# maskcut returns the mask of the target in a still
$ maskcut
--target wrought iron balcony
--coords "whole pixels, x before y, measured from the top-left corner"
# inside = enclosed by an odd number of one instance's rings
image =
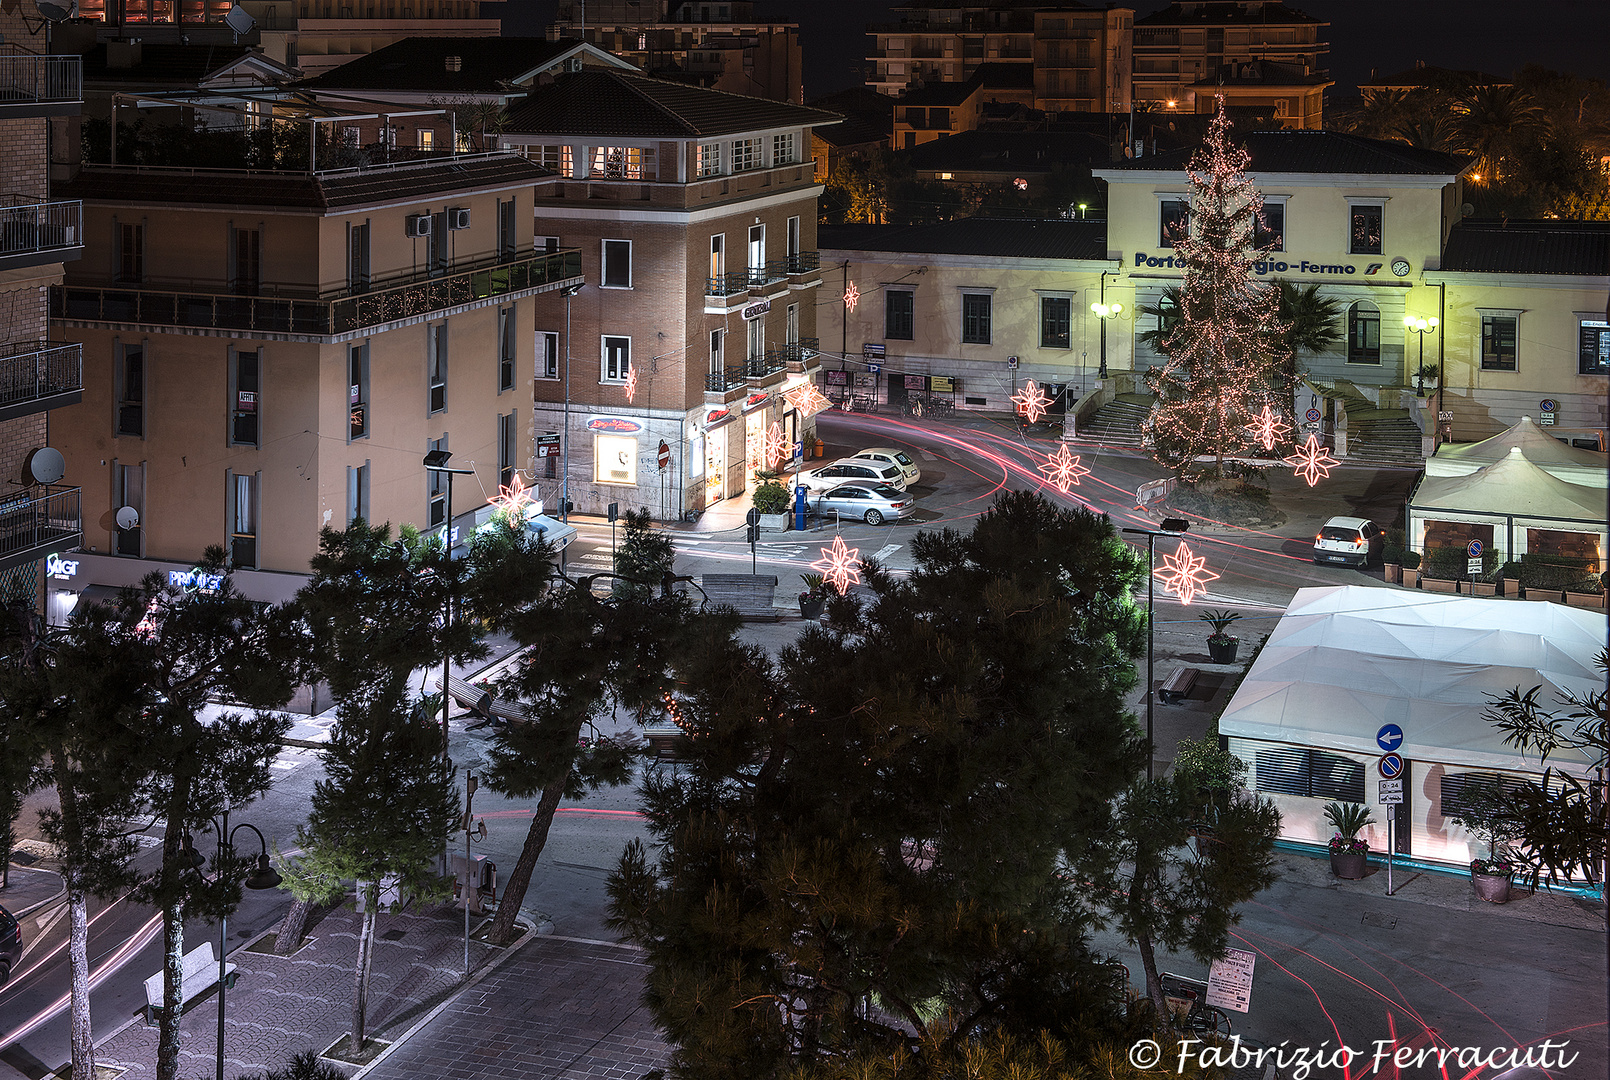
[[[79,487],[41,486],[0,500],[0,571],[37,560],[52,552],[77,547],[83,542]]]
[[[722,297],[734,295],[780,281],[790,276],[814,272],[819,268],[819,253],[815,251],[795,253],[782,259],[768,261],[763,265],[707,278],[706,295]]]
[[[777,350],[786,363],[801,364],[808,362],[816,358],[819,352],[819,338],[803,338],[796,342],[786,343]]]
[[[790,276],[816,272],[819,268],[819,251],[803,251],[786,256],[782,259],[768,264],[768,268],[774,268],[774,272],[780,276]]]
[[[51,288],[51,316],[58,319],[216,329],[249,333],[274,333],[314,336],[336,336],[545,285],[554,287],[581,276],[580,250],[571,249],[527,255],[475,268],[388,285],[382,282],[364,291],[350,291],[329,298],[223,294],[128,287],[58,286]]]
[[[76,114],[82,107],[82,60],[81,56],[15,54],[0,56],[0,116],[39,116]]]
[[[0,269],[32,265],[78,257],[82,250],[81,201],[44,202],[26,201],[11,195],[12,202],[0,207]]]
[[[0,421],[78,403],[82,396],[82,345],[77,343],[37,342],[21,342],[0,345]]]
[[[751,380],[765,379],[785,371],[787,362],[785,355],[781,350],[771,350],[764,354],[748,358],[743,366],[744,378]]]
[[[745,384],[744,366],[729,366],[718,372],[710,372],[706,374],[705,383],[706,391],[712,393],[723,393],[740,388]]]

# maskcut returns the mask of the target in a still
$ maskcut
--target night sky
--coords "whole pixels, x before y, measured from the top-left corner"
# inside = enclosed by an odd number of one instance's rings
[[[1529,62],[1610,82],[1610,3],[1605,0],[1406,0],[1297,0],[1292,6],[1330,22],[1330,70],[1337,83],[1331,92],[1336,99],[1354,95],[1358,81],[1368,78],[1372,67],[1388,75],[1412,66],[1418,59],[1435,66],[1475,69],[1506,76]],[[855,70],[867,52],[866,23],[897,20],[889,12],[896,4],[866,0],[756,0],[756,16],[799,22],[805,63],[807,99],[858,83]],[[556,8],[556,0],[511,0],[503,5],[488,5],[490,15],[500,6],[506,33],[540,35]],[[1166,6],[1153,0],[1136,0],[1131,5],[1142,16]]]

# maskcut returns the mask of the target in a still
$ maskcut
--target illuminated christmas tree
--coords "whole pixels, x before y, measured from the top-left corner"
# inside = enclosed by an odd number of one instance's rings
[[[1289,359],[1277,288],[1257,281],[1253,266],[1262,255],[1254,241],[1263,203],[1246,172],[1249,157],[1244,148],[1231,143],[1222,98],[1203,147],[1193,156],[1187,170],[1193,188],[1188,219],[1173,237],[1174,262],[1184,269],[1178,296],[1178,317],[1160,343],[1167,360],[1145,376],[1157,400],[1143,428],[1150,437],[1154,457],[1182,476],[1191,473],[1197,460],[1206,456],[1222,466],[1222,458],[1249,450],[1256,440],[1252,424],[1268,405],[1281,412],[1290,408]]]

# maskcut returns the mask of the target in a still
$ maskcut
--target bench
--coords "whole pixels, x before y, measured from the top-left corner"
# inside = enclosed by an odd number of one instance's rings
[[[219,965],[212,943],[208,941],[182,956],[181,1003],[188,1001],[218,982]],[[146,1000],[146,1023],[149,1027],[153,1022],[153,1011],[164,1008],[164,972],[159,972],[144,981]],[[236,964],[226,964],[224,968],[226,985],[233,985]]]
[[[708,603],[714,606],[726,606],[735,609],[744,621],[778,621],[780,615],[774,605],[774,597],[779,578],[773,575],[706,574],[701,577],[701,585]]]
[[[668,764],[675,764],[685,759],[683,751],[687,736],[681,728],[674,725],[644,728],[644,736],[653,755],[652,767]]]
[[[491,719],[494,700],[490,691],[457,677],[449,677],[447,687],[449,696],[465,708],[484,719]],[[440,690],[441,680],[439,674],[436,679],[436,684]]]
[[[1199,669],[1183,667],[1174,672],[1159,688],[1159,697],[1165,704],[1176,704],[1189,696],[1200,674]]]

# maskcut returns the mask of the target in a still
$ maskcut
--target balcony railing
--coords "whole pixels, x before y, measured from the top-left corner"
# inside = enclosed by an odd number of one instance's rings
[[[51,288],[52,318],[218,329],[255,333],[281,333],[316,336],[339,335],[581,276],[581,253],[575,249],[533,254],[489,266],[328,298],[253,296],[116,287],[57,286]]]
[[[77,343],[21,342],[0,346],[0,418],[27,413],[27,404],[62,398],[61,405],[78,401],[82,391],[82,345]]]
[[[768,264],[768,268],[775,268],[777,273],[788,276],[814,272],[819,269],[819,251],[802,251],[786,256],[782,259]]]
[[[743,387],[745,381],[744,370],[743,366],[729,366],[718,372],[708,372],[705,381],[706,392],[723,393]]]
[[[816,358],[819,353],[819,338],[803,338],[796,342],[786,343],[774,351],[786,363],[804,363]]]
[[[793,254],[777,260],[772,260],[759,267],[753,267],[707,278],[706,296],[729,296],[755,288],[761,288],[790,276],[814,272],[819,269],[819,252],[809,251]]]
[[[0,500],[0,568],[7,568],[44,555],[52,549],[78,545],[82,536],[79,487],[41,487]]]
[[[0,55],[0,106],[78,103],[82,101],[82,59],[78,56],[45,56],[20,54],[16,55]]]
[[[786,370],[786,360],[780,350],[772,350],[760,355],[749,357],[743,365],[744,378],[751,380],[763,379],[782,372]]]
[[[0,258],[82,247],[81,202],[74,200],[59,202],[16,202],[0,207]]]

